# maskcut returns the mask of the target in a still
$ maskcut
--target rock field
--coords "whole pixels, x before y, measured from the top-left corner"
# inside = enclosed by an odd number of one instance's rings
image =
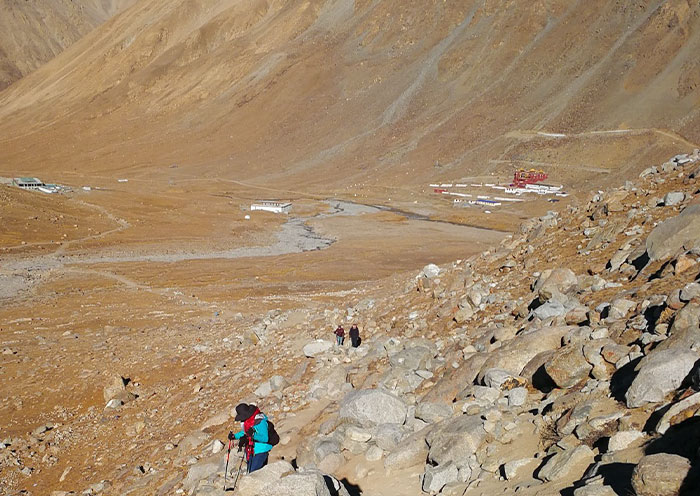
[[[225,475],[230,486],[239,462],[232,451],[231,474],[225,474],[225,434],[233,426],[232,407],[239,401],[257,401],[278,427],[282,440],[272,453],[269,465],[255,474],[241,476],[236,489],[238,495],[420,495],[560,494],[577,496],[698,494],[700,422],[700,171],[700,151],[680,155],[617,188],[592,193],[587,201],[524,223],[516,233],[488,252],[441,267],[430,265],[413,277],[355,296],[348,308],[272,311],[254,321],[240,321],[235,330],[220,327],[192,350],[202,371],[184,378],[185,387],[153,408],[153,397],[167,393],[136,383],[118,373],[104,379],[104,411],[91,410],[77,423],[59,417],[23,435],[0,440],[0,483],[12,488],[41,475],[42,465],[60,465],[63,446],[85,440],[92,431],[117,421],[127,444],[140,445],[138,460],[96,472],[106,475],[76,488],[60,485],[72,469],[67,466],[51,495],[148,494],[223,495]],[[359,348],[339,347],[330,341],[333,325],[360,321],[363,341]],[[265,367],[247,367],[240,359],[223,368],[219,355],[224,352],[253,357]],[[198,403],[195,427],[183,420]],[[219,391],[234,391],[236,396],[217,403]],[[168,432],[167,444],[153,432]],[[17,351],[7,346],[2,355],[11,356]],[[293,325],[294,339],[288,339],[289,325]],[[28,489],[8,494],[34,494]]]

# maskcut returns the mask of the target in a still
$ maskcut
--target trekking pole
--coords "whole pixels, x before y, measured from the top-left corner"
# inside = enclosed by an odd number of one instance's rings
[[[241,471],[244,458],[244,456],[241,456],[241,457],[238,469],[237,474],[232,487],[232,491],[235,491],[237,484]]]
[[[228,471],[228,467],[230,454],[231,448],[231,439],[229,439],[227,455],[226,460],[225,476],[224,485],[224,491],[226,491],[226,487]]]

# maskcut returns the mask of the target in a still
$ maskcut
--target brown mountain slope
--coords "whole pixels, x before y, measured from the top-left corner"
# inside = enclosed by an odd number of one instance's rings
[[[57,58],[0,95],[0,166],[5,171],[65,171],[152,176],[175,162],[182,177],[220,177],[313,190],[374,184],[397,186],[491,172],[507,174],[514,165],[546,164],[555,178],[589,186],[623,179],[631,168],[647,166],[700,142],[700,6],[687,0],[622,2],[508,1],[417,2],[329,0],[325,1],[144,0],[85,37]]]
[[[81,0],[77,2],[70,0],[58,0],[35,2],[16,0],[0,0],[0,91],[54,57],[91,30],[133,2],[135,0]]]

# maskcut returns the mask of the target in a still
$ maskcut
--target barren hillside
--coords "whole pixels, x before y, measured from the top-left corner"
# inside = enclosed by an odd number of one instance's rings
[[[150,175],[175,162],[189,177],[222,177],[314,189],[360,189],[365,185],[415,185],[436,177],[453,178],[477,173],[510,173],[513,166],[545,165],[556,177],[579,185],[581,180],[602,184],[623,178],[627,168],[641,169],[681,150],[690,151],[700,139],[700,6],[688,0],[619,2],[546,0],[524,3],[510,0],[445,2],[329,1],[144,0],[85,37],[50,63],[0,94],[0,166],[4,171],[69,170]]]
[[[0,0],[0,91],[54,57],[94,28],[136,0],[57,0],[32,2],[17,0]]]

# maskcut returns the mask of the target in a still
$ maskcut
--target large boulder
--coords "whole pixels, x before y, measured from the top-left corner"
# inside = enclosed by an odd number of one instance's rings
[[[539,353],[557,349],[561,347],[562,338],[576,327],[570,326],[553,326],[551,327],[543,327],[526,334],[522,334],[517,336],[489,354],[478,375],[478,382],[483,383],[484,375],[488,370],[493,368],[506,370],[514,375],[519,376],[524,367]]]
[[[556,353],[546,362],[544,366],[547,373],[559,388],[570,388],[588,378],[589,374],[593,367],[584,357],[581,345],[570,345]]]
[[[329,368],[325,367],[318,370],[315,375],[311,385],[311,391],[315,391],[316,389],[323,388],[328,397],[334,399],[338,399],[343,393],[347,391],[345,388],[351,388],[347,383],[347,371],[345,367],[341,365],[336,365]]]
[[[459,472],[456,466],[452,462],[444,465],[440,465],[436,467],[426,466],[426,468],[422,478],[422,490],[431,494],[435,494],[441,491],[443,487],[447,484],[458,480]]]
[[[137,397],[134,394],[129,392],[126,388],[126,386],[130,380],[123,377],[119,374],[113,373],[115,374],[110,374],[103,391],[103,395],[105,402],[109,403],[112,399],[122,403],[122,404],[131,401]]]
[[[452,462],[460,469],[469,466],[469,459],[481,445],[486,435],[481,417],[477,415],[462,415],[455,418],[448,419],[437,424],[436,428],[429,433],[426,440],[430,448],[428,457],[431,462],[439,465]]]
[[[687,349],[697,349],[700,345],[700,302],[692,302],[687,304],[676,313],[673,323],[668,331],[669,337],[657,346],[657,350],[684,348]]]
[[[418,465],[422,465],[426,463],[429,450],[426,440],[426,431],[424,429],[404,439],[391,450],[384,460],[384,465],[387,470],[398,470]]]
[[[415,417],[428,423],[435,423],[452,416],[452,408],[450,405],[439,403],[435,403],[421,402],[416,406]]]
[[[288,475],[277,480],[265,486],[264,492],[258,493],[261,496],[271,495],[280,496],[331,496],[328,486],[324,477],[320,472],[314,471],[306,471]]]
[[[633,471],[632,480],[632,486],[637,496],[677,496],[691,466],[689,460],[678,455],[663,453],[644,456]]]
[[[265,487],[277,481],[284,476],[288,474],[294,473],[294,469],[290,463],[282,460],[272,463],[252,473],[240,478],[237,488],[237,492],[239,496],[256,496],[262,494],[266,494]]]
[[[319,339],[312,342],[306,344],[303,348],[303,352],[306,357],[312,358],[318,355],[326,352],[332,349],[334,345],[333,342]]]
[[[391,355],[389,359],[391,366],[409,370],[426,369],[432,368],[432,358],[435,356],[433,350],[426,346],[417,345],[417,346],[406,347],[405,349],[397,353]]]
[[[587,445],[580,445],[575,448],[566,450],[558,453],[551,457],[543,466],[540,470],[537,476],[540,480],[547,482],[562,479],[567,479],[573,477],[578,478],[594,460],[594,452]]]
[[[186,491],[190,491],[197,486],[200,481],[205,480],[213,480],[219,472],[223,472],[225,468],[225,458],[217,454],[201,460],[189,468],[188,473],[183,482],[183,485]]]
[[[558,268],[544,270],[535,283],[534,288],[535,292],[549,293],[553,292],[566,293],[576,286],[578,282],[577,277],[574,272],[566,268]]]
[[[397,424],[379,424],[376,429],[373,438],[375,444],[380,448],[386,451],[392,451],[408,434],[406,427],[403,427]]]
[[[440,376],[440,378],[421,399],[421,401],[437,403],[438,402],[451,404],[459,392],[464,388],[465,384],[472,384],[483,365],[488,357],[488,353],[474,353],[458,364],[458,368],[447,367]]]
[[[354,420],[362,424],[380,424],[387,423],[402,424],[405,422],[408,411],[406,403],[402,400],[389,392],[379,389],[366,389],[351,392],[345,396],[340,405],[340,417]]]
[[[694,249],[700,249],[700,204],[695,204],[687,207],[680,214],[665,221],[658,225],[649,235],[646,242],[647,253],[651,261],[662,260],[674,255],[682,251]]]
[[[631,408],[639,407],[645,404],[663,401],[667,394],[677,389],[692,369],[699,357],[697,353],[688,349],[668,349],[666,350],[655,350],[640,361],[636,368],[638,373],[625,395],[627,406]]]

